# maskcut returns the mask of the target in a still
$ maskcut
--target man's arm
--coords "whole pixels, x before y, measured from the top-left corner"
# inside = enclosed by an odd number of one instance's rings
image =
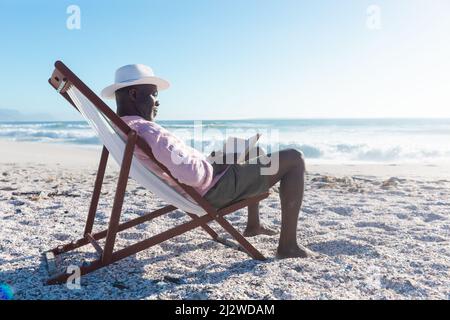
[[[228,164],[228,165],[237,163],[237,160],[240,155],[240,153],[233,153],[225,154],[224,152],[220,151],[213,151],[208,158],[207,158],[210,163],[216,163],[216,165]],[[243,162],[249,161],[251,159],[256,158],[260,156],[265,155],[265,152],[260,147],[256,146],[255,147],[249,150],[244,159]]]
[[[177,142],[177,139],[171,139],[166,135],[161,135],[156,131],[149,130],[141,133],[141,135],[151,147],[153,154],[158,161],[163,164],[178,181],[184,184],[194,187],[200,187],[203,185],[207,185],[212,182],[213,174],[212,166],[203,158],[203,160],[195,154],[195,150]]]

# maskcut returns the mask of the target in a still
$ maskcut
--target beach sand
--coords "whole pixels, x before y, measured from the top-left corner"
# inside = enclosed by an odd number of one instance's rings
[[[278,236],[258,236],[249,240],[269,258],[266,262],[252,261],[246,254],[209,240],[208,235],[199,229],[185,234],[83,277],[80,289],[69,289],[66,285],[44,286],[47,270],[41,254],[46,250],[81,237],[90,200],[100,153],[100,148],[87,149],[73,146],[0,141],[0,283],[9,284],[13,289],[15,299],[426,299],[450,299],[450,167],[443,165],[342,165],[308,164],[305,198],[298,226],[298,241],[319,255],[311,258],[278,260],[274,258]],[[176,211],[166,216],[119,234],[117,248],[141,240],[188,220],[183,213]],[[130,179],[121,221],[131,219],[165,204]],[[108,222],[117,175],[117,165],[111,165],[107,172],[96,219],[96,231],[105,228]],[[267,226],[279,230],[281,217],[277,186],[270,197],[261,204],[261,219]],[[68,265],[95,258],[95,251],[89,246],[74,254],[66,255],[63,264]],[[226,218],[241,231],[245,228],[247,210],[241,210]],[[210,226],[222,232],[215,223]]]

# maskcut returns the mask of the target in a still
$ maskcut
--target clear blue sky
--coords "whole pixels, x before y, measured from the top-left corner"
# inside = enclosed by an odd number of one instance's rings
[[[298,0],[145,0],[113,1],[57,0],[1,0],[0,5],[0,39],[1,43],[0,76],[1,95],[0,108],[16,109],[26,113],[48,113],[59,119],[78,119],[76,113],[46,84],[55,60],[61,59],[96,92],[112,83],[115,69],[125,64],[143,63],[151,66],[157,74],[169,80],[173,87],[160,94],[161,106],[159,116],[163,119],[220,119],[282,117],[450,117],[450,44],[448,34],[450,30],[450,0],[402,0],[391,1],[339,0],[304,1]],[[66,29],[67,7],[74,4],[81,8],[81,30]],[[381,10],[381,30],[367,28],[367,7],[375,3]]]

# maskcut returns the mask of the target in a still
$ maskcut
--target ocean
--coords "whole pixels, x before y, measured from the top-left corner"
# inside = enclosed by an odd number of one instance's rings
[[[173,132],[187,143],[206,153],[211,151],[228,136],[248,137],[257,132],[262,133],[261,144],[268,152],[286,148],[295,148],[302,151],[306,158],[317,162],[336,163],[391,163],[418,162],[423,163],[450,162],[450,119],[304,119],[266,120],[232,120],[202,121],[202,129],[198,131],[199,123],[192,121],[157,121],[160,125]],[[0,122],[0,138],[21,141],[73,144],[89,147],[100,146],[99,140],[86,122]]]

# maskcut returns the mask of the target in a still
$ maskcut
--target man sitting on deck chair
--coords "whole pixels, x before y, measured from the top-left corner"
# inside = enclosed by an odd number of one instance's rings
[[[129,65],[116,70],[116,83],[102,90],[102,96],[107,99],[116,99],[118,115],[148,143],[151,148],[156,159],[163,164],[178,181],[192,187],[197,191],[216,208],[221,208],[233,203],[268,191],[271,187],[280,181],[280,193],[282,221],[280,238],[276,256],[280,258],[308,257],[307,250],[297,244],[296,234],[299,211],[303,200],[305,164],[302,154],[298,151],[293,149],[280,151],[278,155],[279,163],[278,171],[272,175],[261,175],[261,169],[264,165],[259,161],[255,164],[229,164],[221,165],[211,164],[205,155],[195,149],[188,146],[178,138],[165,129],[154,122],[159,107],[158,92],[169,87],[169,82],[154,76],[152,69],[144,65]],[[248,221],[244,236],[250,237],[262,234],[273,235],[275,232],[261,225],[259,219],[259,208],[257,204],[248,207]],[[175,182],[150,160],[144,153],[137,149],[135,155],[142,161],[156,174],[167,181],[173,187],[178,187]],[[183,161],[173,161],[179,158]]]

